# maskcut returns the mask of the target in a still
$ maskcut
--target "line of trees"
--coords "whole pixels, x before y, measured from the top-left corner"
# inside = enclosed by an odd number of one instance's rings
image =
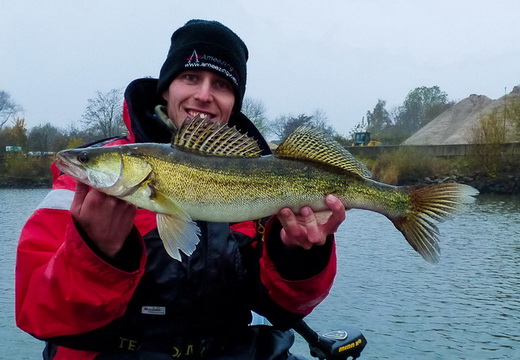
[[[328,124],[328,118],[325,112],[321,109],[317,109],[310,115],[303,113],[297,115],[285,114],[279,116],[270,122],[266,115],[266,108],[262,101],[253,98],[245,97],[243,104],[242,111],[257,127],[264,137],[272,138],[274,143],[278,143],[299,127],[302,126],[311,126],[320,130],[334,137],[341,138],[341,136],[335,131],[333,127]]]
[[[351,132],[356,132],[367,131],[372,133],[373,137],[386,144],[399,144],[439,115],[453,106],[455,102],[448,99],[448,95],[437,86],[427,87],[423,86],[414,89],[408,93],[402,105],[400,105],[389,111],[386,107],[386,101],[379,99],[372,111],[367,111],[366,116]]]
[[[5,151],[6,146],[12,146],[21,147],[24,152],[53,152],[91,142],[98,139],[121,135],[126,132],[122,119],[122,89],[113,89],[105,93],[98,91],[95,97],[87,100],[87,106],[78,125],[73,123],[65,129],[59,128],[49,123],[38,125],[28,129],[24,118],[17,116],[22,108],[12,100],[8,93],[0,90],[0,146],[1,152]]]
[[[122,89],[113,89],[107,92],[97,92],[95,97],[87,100],[87,106],[78,125],[72,124],[65,129],[59,128],[49,123],[35,126],[30,129],[26,127],[25,118],[15,116],[20,111],[21,107],[11,100],[8,93],[5,98],[9,100],[5,107],[6,111],[2,115],[2,120],[0,127],[0,148],[3,152],[5,147],[11,145],[22,147],[25,152],[56,152],[62,149],[88,143],[98,139],[121,135],[127,132],[122,120]],[[321,110],[317,109],[310,115],[302,113],[297,115],[284,114],[271,121],[267,118],[265,105],[259,100],[245,97],[242,110],[252,121],[264,136],[274,137],[274,142],[279,142],[298,127],[304,125],[312,126],[341,139],[334,129],[328,123],[327,115]]]
[[[0,185],[5,186],[49,186],[51,181],[48,167],[53,159],[52,154],[66,148],[74,147],[91,142],[95,140],[125,134],[125,129],[122,119],[122,90],[114,89],[105,93],[97,92],[95,97],[88,100],[87,106],[78,125],[72,124],[66,129],[59,128],[49,123],[38,125],[28,129],[24,118],[20,116],[22,109],[5,91],[0,91]]]
[[[441,113],[454,104],[438,86],[428,87],[423,86],[410,91],[402,105],[388,111],[385,100],[379,100],[372,110],[367,111],[366,116],[353,128],[348,136],[339,135],[329,124],[326,113],[318,109],[311,114],[283,114],[272,120],[267,119],[265,105],[259,100],[245,97],[242,110],[255,124],[262,134],[275,142],[279,142],[299,126],[306,125],[316,127],[333,136],[340,142],[346,145],[351,144],[351,138],[355,132],[368,131],[372,133],[373,137],[386,144],[398,144],[404,140]],[[124,134],[126,130],[122,121],[122,89],[113,89],[107,92],[98,91],[95,97],[87,100],[87,106],[78,125],[71,125],[66,129],[61,129],[49,124],[38,125],[29,130],[25,129],[25,121],[15,116],[23,109],[12,100],[9,94],[0,90],[0,149],[5,149],[6,144],[21,146],[27,151],[53,152],[83,142],[87,143],[96,139]]]
[[[34,184],[35,179],[46,184],[50,182],[48,168],[52,157],[31,157],[26,154],[51,154],[63,149],[74,147],[100,139],[126,134],[122,119],[123,89],[113,89],[107,92],[96,92],[96,96],[87,100],[87,106],[78,124],[70,124],[67,129],[61,129],[49,123],[36,126],[28,129],[24,118],[20,116],[22,107],[13,100],[8,92],[0,91],[0,183],[18,185],[25,179],[28,184]],[[329,134],[344,145],[351,145],[354,132],[369,131],[374,138],[386,144],[398,144],[455,104],[438,86],[428,87],[423,86],[410,91],[402,104],[390,110],[386,109],[386,101],[379,99],[373,109],[368,111],[362,121],[353,128],[347,137],[340,135],[329,125],[326,113],[318,109],[311,114],[300,113],[296,115],[288,114],[281,115],[270,121],[266,115],[266,106],[259,100],[245,97],[242,110],[253,122],[264,136],[276,143],[283,139],[298,127],[304,125],[315,127]],[[514,132],[520,138],[520,100],[512,99],[503,110],[497,109],[482,118],[479,124],[474,130],[474,143],[493,144],[509,141],[505,131]],[[497,167],[499,155],[493,156],[493,147],[484,147],[481,159],[487,158],[491,168]],[[6,151],[6,146],[12,146],[23,151]],[[506,117],[510,126],[506,129],[505,122]]]
[[[250,118],[264,136],[276,143],[282,140],[299,126],[306,125],[318,128],[334,137],[341,143],[349,145],[354,132],[368,131],[372,133],[372,137],[386,144],[399,144],[443,112],[453,106],[455,102],[448,100],[448,95],[437,86],[427,87],[423,86],[411,90],[401,104],[388,111],[386,101],[379,99],[373,109],[367,111],[366,116],[351,131],[347,137],[337,133],[329,124],[327,115],[324,111],[317,109],[311,114],[283,114],[272,120],[267,119],[265,105],[259,100],[247,97],[244,99],[242,111]],[[123,89],[113,89],[106,92],[97,91],[95,97],[87,100],[87,106],[78,124],[72,124],[66,129],[60,129],[49,123],[27,129],[24,118],[17,116],[23,109],[4,91],[0,91],[0,149],[2,153],[7,145],[21,146],[24,151],[54,152],[98,139],[125,134],[126,130],[122,120]],[[509,107],[509,117],[515,117],[515,111],[519,112],[513,101]],[[520,119],[517,128],[520,136]]]

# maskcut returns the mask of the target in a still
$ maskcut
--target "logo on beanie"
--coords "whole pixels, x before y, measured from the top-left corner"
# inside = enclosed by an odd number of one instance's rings
[[[199,58],[200,60],[202,56],[199,56],[196,50],[194,50],[192,54],[189,58],[185,59],[189,62],[187,63],[190,64],[193,62],[197,64],[199,64]]]
[[[193,50],[191,56],[186,59],[185,68],[208,68],[221,73],[226,77],[232,81],[238,87],[238,82],[237,78],[233,74],[234,68],[227,62],[212,56],[204,54],[205,55],[199,55],[196,50]]]

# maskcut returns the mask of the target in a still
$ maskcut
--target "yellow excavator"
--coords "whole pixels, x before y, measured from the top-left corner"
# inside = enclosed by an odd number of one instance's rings
[[[371,140],[371,136],[370,132],[356,132],[354,135],[354,143],[352,143],[352,146],[376,146],[381,145],[381,142],[380,142],[376,140]]]

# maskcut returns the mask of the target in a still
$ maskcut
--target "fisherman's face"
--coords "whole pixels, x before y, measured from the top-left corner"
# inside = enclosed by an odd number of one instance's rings
[[[231,82],[224,77],[212,72],[201,70],[189,70],[181,73],[173,80],[168,89],[163,93],[163,97],[167,102],[167,112],[170,119],[179,127],[187,117],[192,118],[199,114],[206,117],[213,122],[227,123],[233,111],[233,107],[235,102],[235,96]]]

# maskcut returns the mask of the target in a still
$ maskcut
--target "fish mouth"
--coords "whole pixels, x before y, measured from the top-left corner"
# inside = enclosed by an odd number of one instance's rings
[[[62,153],[58,153],[56,157],[56,165],[60,171],[77,179],[80,181],[82,181],[89,179],[85,170],[81,165],[73,163],[66,157]]]

